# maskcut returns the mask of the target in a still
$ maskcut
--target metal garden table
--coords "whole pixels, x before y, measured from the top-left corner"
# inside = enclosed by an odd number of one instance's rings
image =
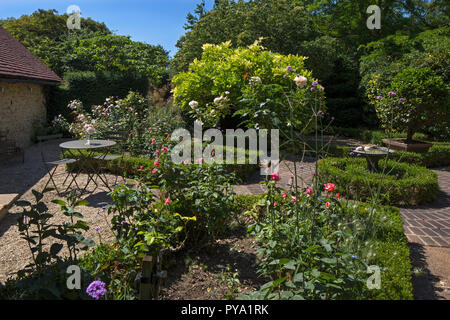
[[[96,175],[111,192],[111,189],[106,181],[102,177],[93,163],[94,153],[101,153],[101,156],[105,157],[108,152],[108,148],[113,146],[117,143],[115,141],[107,140],[90,140],[88,145],[88,140],[73,140],[75,141],[70,141],[60,144],[61,148],[66,150],[73,158],[78,159],[80,166],[76,176],[78,176],[81,171],[86,170],[88,176],[88,180],[85,187],[83,188],[82,193],[85,192],[91,180],[98,187],[95,177]],[[83,152],[84,149],[88,152]]]

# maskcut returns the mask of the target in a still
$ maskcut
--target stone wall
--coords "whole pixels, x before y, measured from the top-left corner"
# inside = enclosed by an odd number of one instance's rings
[[[42,85],[30,83],[17,83],[0,81],[0,131],[8,131],[8,139],[14,140],[19,147],[28,147],[32,142],[31,140],[34,134],[34,123],[45,123],[46,117],[46,112],[44,86]]]

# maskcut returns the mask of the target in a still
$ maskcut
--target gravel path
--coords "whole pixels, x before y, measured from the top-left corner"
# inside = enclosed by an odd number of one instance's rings
[[[34,145],[26,150],[25,159],[25,164],[13,161],[6,164],[2,163],[0,167],[0,193],[20,193],[20,200],[34,201],[32,190],[42,191],[48,178],[42,163],[38,146]],[[17,206],[13,206],[7,215],[0,223],[0,282],[4,282],[9,277],[14,277],[15,273],[32,261],[31,254],[26,241],[21,239],[17,226],[17,219],[22,209]],[[108,225],[109,221],[99,202],[111,202],[107,188],[101,185],[96,189],[92,181],[88,188],[89,192],[81,197],[89,202],[88,206],[80,207],[78,211],[84,215],[84,220],[89,223],[90,229],[85,235],[98,243],[100,235],[103,242],[112,238]],[[49,223],[59,224],[69,219],[62,214],[59,206],[50,201],[56,199],[66,199],[63,197],[59,197],[55,190],[45,194],[43,201],[47,204],[50,213],[54,214]],[[46,143],[45,152],[51,160],[57,159],[59,142]],[[58,186],[63,184],[65,176],[64,166],[58,166],[55,179]],[[87,174],[82,174],[76,179],[80,186],[84,186],[87,181]],[[107,175],[109,185],[114,183],[115,176]],[[119,178],[119,183],[124,182]],[[94,228],[100,228],[98,232]]]

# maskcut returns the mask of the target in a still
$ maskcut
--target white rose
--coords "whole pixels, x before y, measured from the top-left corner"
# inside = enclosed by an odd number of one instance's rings
[[[189,105],[192,109],[194,109],[198,107],[198,102],[193,100],[193,101],[190,102]]]
[[[262,81],[261,78],[256,76],[255,77],[251,77],[250,82],[256,83],[260,83],[261,85]]]
[[[94,134],[95,132],[95,128],[93,126],[89,126],[88,128],[87,126],[86,132],[90,135]]]
[[[217,104],[219,104],[222,99],[222,97],[218,97],[214,99],[214,103]]]
[[[301,88],[305,86],[307,83],[307,78],[303,76],[299,75],[298,74],[294,80],[295,81],[297,86]]]

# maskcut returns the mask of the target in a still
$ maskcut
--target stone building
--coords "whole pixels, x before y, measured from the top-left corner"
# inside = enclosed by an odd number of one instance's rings
[[[0,134],[6,135],[7,139],[15,141],[17,146],[21,147],[25,147],[31,144],[31,140],[34,134],[34,124],[44,124],[46,120],[46,109],[45,86],[53,86],[59,84],[62,80],[52,71],[47,67],[27,49],[9,34],[5,29],[0,26]]]

